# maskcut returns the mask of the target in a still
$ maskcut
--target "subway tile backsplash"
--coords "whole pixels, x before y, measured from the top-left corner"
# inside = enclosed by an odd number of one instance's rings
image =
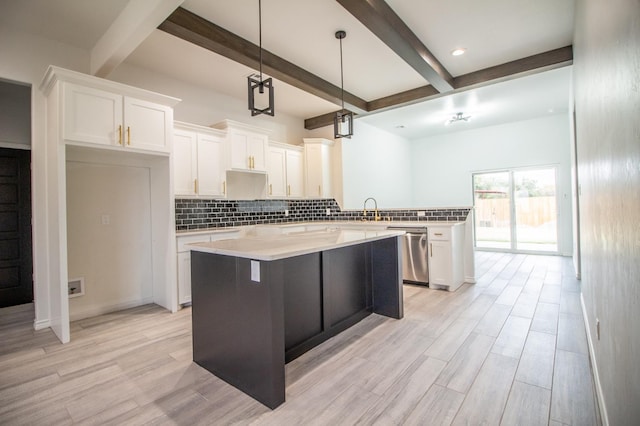
[[[310,221],[361,221],[363,217],[363,210],[348,210],[342,211],[334,199],[274,200],[225,200],[203,199],[185,199],[177,198],[175,202],[176,216],[176,230],[180,231],[262,224],[268,224]],[[393,221],[465,221],[471,208],[457,208],[455,209],[380,209],[379,214],[385,221],[388,217]],[[368,211],[368,219],[372,219],[372,210]],[[425,216],[418,216],[418,212],[425,212]],[[330,216],[326,215],[327,208],[331,211]]]

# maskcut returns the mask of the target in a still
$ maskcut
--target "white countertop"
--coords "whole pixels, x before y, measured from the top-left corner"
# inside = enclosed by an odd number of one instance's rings
[[[197,251],[266,261],[270,261],[338,248],[403,235],[405,231],[380,229],[341,229],[334,226],[316,230],[306,230],[301,232],[256,234],[240,238],[201,243],[196,243],[185,245],[193,251]]]

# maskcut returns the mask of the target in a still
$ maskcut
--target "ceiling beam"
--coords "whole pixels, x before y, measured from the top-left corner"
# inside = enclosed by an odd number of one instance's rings
[[[458,92],[511,79],[566,66],[571,65],[573,61],[572,45],[556,49],[499,65],[459,76],[454,78],[455,91]],[[440,97],[447,94],[439,93],[431,84],[367,102],[367,111],[371,113],[400,107]],[[305,120],[305,129],[310,130],[331,125],[334,113],[309,118]]]
[[[128,3],[106,31],[96,43],[90,51],[90,74],[105,78],[130,55],[156,28],[162,22],[178,7],[182,4],[184,0],[133,0]]]
[[[447,92],[454,89],[453,78],[445,68],[403,21],[399,17],[384,0],[336,0],[340,4],[363,24],[382,41],[415,70],[439,92]]]
[[[516,60],[453,78],[456,89],[463,88],[470,88],[471,86],[482,85],[488,82],[495,83],[497,80],[521,77],[523,73],[540,72],[564,66],[571,65],[573,60],[573,52],[571,45]]]
[[[192,13],[185,9],[180,7],[173,12],[158,28],[168,33],[247,66],[256,70],[259,68],[260,48],[256,45],[199,16]],[[262,58],[264,72],[270,76],[337,105],[341,105],[341,88],[332,84],[284,59],[263,49]],[[367,104],[365,100],[345,91],[344,95],[345,107],[355,113],[361,113],[366,112]]]

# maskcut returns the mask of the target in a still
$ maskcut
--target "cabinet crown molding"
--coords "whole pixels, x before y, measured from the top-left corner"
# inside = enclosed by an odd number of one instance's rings
[[[218,129],[226,130],[231,128],[235,129],[239,129],[265,135],[269,135],[273,132],[271,130],[231,120],[226,119],[221,122],[210,125],[211,128]]]
[[[271,141],[270,139],[269,144],[270,147],[275,147],[293,150],[302,152],[303,151],[303,147],[299,145],[295,145],[276,141]]]
[[[321,144],[325,145],[332,146],[336,143],[334,142],[336,141],[328,139],[324,138],[303,138],[304,144]]]
[[[187,130],[198,132],[201,132],[222,137],[226,136],[226,132],[222,130],[196,124],[178,121],[176,120],[174,123],[174,129]]]
[[[51,65],[47,69],[39,88],[47,97],[57,81],[67,82],[81,85],[112,92],[125,96],[129,96],[148,101],[167,106],[172,107],[181,102],[181,99],[138,88],[78,72]]]

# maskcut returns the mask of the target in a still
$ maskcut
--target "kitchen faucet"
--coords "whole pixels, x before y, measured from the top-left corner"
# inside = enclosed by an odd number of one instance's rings
[[[367,220],[366,218],[367,214],[367,210],[366,206],[368,201],[372,199],[375,205],[375,214],[374,219],[375,221],[379,221],[382,219],[381,218],[378,213],[378,208],[376,199],[372,197],[368,197],[364,202],[363,209],[363,216],[364,216],[363,220]]]

